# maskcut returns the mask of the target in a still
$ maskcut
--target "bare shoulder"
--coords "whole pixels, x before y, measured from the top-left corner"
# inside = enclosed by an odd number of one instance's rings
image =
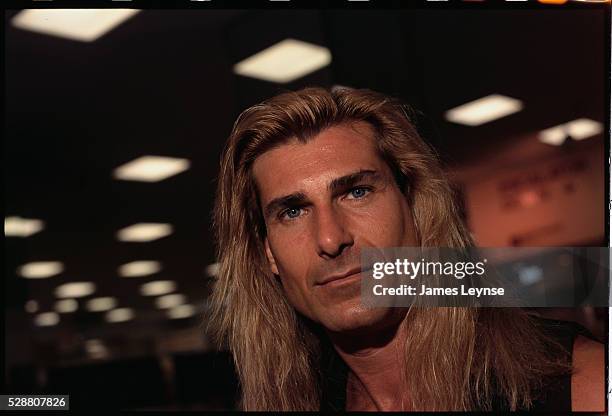
[[[573,351],[573,362],[574,372],[571,379],[572,405],[572,411],[605,411],[605,357],[604,346],[600,343],[587,338],[583,336],[578,336],[574,342]]]

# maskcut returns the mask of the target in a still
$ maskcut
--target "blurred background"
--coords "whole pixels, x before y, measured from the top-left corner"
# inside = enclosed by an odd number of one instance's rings
[[[607,187],[609,59],[606,7],[550,10],[277,10],[10,10],[5,12],[5,138],[4,142],[5,214],[5,383],[9,392],[71,394],[71,407],[104,406],[132,409],[233,409],[238,388],[229,353],[215,350],[206,335],[207,297],[216,272],[210,217],[220,152],[238,114],[249,106],[283,91],[315,85],[368,88],[402,98],[420,112],[418,129],[439,154],[456,185],[468,226],[480,246],[607,246]],[[604,341],[607,308],[538,310],[544,315],[579,321]]]

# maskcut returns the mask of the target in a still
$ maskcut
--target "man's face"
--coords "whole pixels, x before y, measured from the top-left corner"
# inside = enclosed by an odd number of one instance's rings
[[[279,276],[289,301],[302,314],[333,332],[371,330],[387,323],[396,313],[389,309],[381,308],[369,309],[362,306],[360,298],[360,248],[365,247],[417,246],[411,212],[405,197],[397,185],[390,169],[377,153],[371,127],[364,122],[327,128],[304,145],[295,140],[268,151],[255,160],[253,169],[267,230],[266,251],[272,272]]]

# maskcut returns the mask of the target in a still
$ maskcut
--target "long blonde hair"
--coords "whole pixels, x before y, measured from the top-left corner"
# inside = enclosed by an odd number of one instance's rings
[[[370,90],[308,88],[295,92],[287,92],[245,110],[237,119],[222,156],[213,219],[220,269],[211,300],[210,328],[215,339],[232,350],[241,389],[241,407],[245,410],[319,410],[321,398],[320,338],[288,302],[281,286],[270,272],[263,247],[266,230],[262,217],[252,174],[252,163],[263,153],[294,138],[304,142],[330,126],[359,121],[367,122],[374,128],[378,151],[391,168],[411,207],[420,245],[424,247],[470,247],[472,241],[461,219],[449,184],[435,154],[420,137],[411,119],[412,111],[396,100]],[[405,344],[405,357],[420,357],[407,360],[404,376],[410,388],[410,407],[415,410],[491,410],[493,397],[501,397],[510,409],[527,408],[537,399],[534,395],[545,376],[567,370],[560,346],[539,333],[525,312],[519,309],[442,307],[438,308],[412,308],[402,324],[410,327]]]

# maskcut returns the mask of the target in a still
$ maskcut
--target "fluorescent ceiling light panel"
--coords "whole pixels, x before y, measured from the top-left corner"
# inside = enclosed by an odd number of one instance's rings
[[[553,145],[562,145],[565,141],[567,137],[567,133],[564,125],[560,125],[543,130],[538,134],[538,140],[546,144]]]
[[[172,225],[163,223],[137,223],[122,229],[117,232],[117,236],[118,240],[128,242],[150,242],[164,237],[170,235],[173,231]]]
[[[538,135],[538,140],[549,145],[562,145],[568,136],[575,140],[583,140],[594,136],[603,132],[603,125],[596,121],[585,118],[581,118],[540,131]]]
[[[32,279],[37,279],[48,278],[54,276],[63,272],[64,268],[62,263],[57,261],[40,261],[38,262],[33,262],[27,263],[21,266],[17,270],[18,274],[25,278]]]
[[[288,83],[320,69],[330,64],[332,59],[331,52],[327,48],[302,41],[289,38],[269,47],[234,65],[234,72],[239,75],[279,83]]]
[[[171,308],[167,310],[167,316],[172,319],[180,319],[190,317],[196,314],[196,308],[192,305],[188,304],[184,304],[176,307]]]
[[[522,110],[523,106],[522,101],[497,94],[493,94],[462,105],[447,111],[444,117],[449,121],[460,124],[472,126],[477,126],[504,117]]]
[[[34,313],[38,312],[39,308],[39,305],[37,301],[33,300],[30,300],[26,302],[25,307],[26,312],[30,313]]]
[[[4,230],[5,236],[16,237],[27,237],[32,235],[40,231],[44,228],[44,222],[38,219],[34,219],[22,218],[18,216],[12,216],[10,217],[6,217],[4,223]]]
[[[186,159],[158,156],[142,156],[116,168],[113,174],[115,179],[123,180],[149,182],[157,182],[178,174],[190,168],[190,161]]]
[[[66,283],[59,286],[55,289],[55,293],[56,297],[61,298],[75,298],[84,297],[89,295],[95,292],[96,288],[95,284],[91,282],[73,282],[69,283]]]
[[[603,125],[596,121],[585,118],[581,118],[570,122],[566,124],[566,128],[569,135],[572,139],[577,140],[583,140],[601,133],[603,130]]]
[[[58,314],[54,312],[46,312],[44,313],[38,314],[34,319],[35,324],[38,326],[53,326],[58,324],[60,320],[60,319]]]
[[[161,309],[166,309],[178,306],[184,304],[186,301],[186,297],[181,294],[170,294],[168,295],[162,296],[156,299],[156,306]]]
[[[146,283],[140,286],[140,290],[141,294],[145,296],[158,296],[167,294],[172,292],[176,290],[176,284],[174,281],[166,280],[160,281],[154,281]]]
[[[135,261],[128,263],[124,264],[119,267],[118,272],[121,277],[138,277],[150,275],[159,272],[161,269],[161,264],[157,261]]]
[[[56,301],[54,310],[60,313],[70,313],[75,312],[78,308],[78,303],[76,300],[72,299],[63,299],[65,300]]]
[[[129,308],[117,308],[119,309],[114,309],[106,313],[105,318],[107,322],[122,322],[127,321],[133,319],[134,315],[133,310]]]
[[[87,310],[92,312],[96,312],[107,311],[113,309],[117,306],[117,300],[113,297],[98,297],[100,298],[95,298],[88,301],[86,305]]]
[[[83,42],[91,42],[96,40],[139,12],[139,10],[125,9],[29,9],[21,12],[14,16],[11,22],[14,27],[21,29]]]

